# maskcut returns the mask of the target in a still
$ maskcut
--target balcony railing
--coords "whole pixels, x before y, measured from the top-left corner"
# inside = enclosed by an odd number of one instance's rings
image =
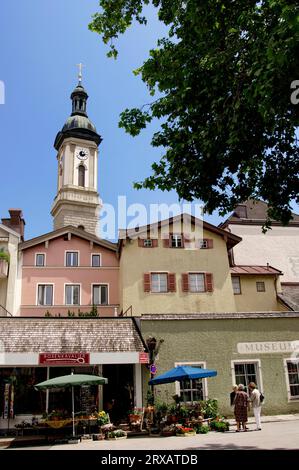
[[[0,306],[0,317],[12,317],[12,314],[5,309],[1,304]]]

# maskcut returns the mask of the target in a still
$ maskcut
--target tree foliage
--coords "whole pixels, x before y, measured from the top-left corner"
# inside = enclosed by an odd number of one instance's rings
[[[299,78],[299,1],[275,0],[151,0],[100,0],[101,11],[93,16],[90,29],[100,34],[104,42],[110,45],[108,55],[117,57],[115,41],[134,21],[145,25],[144,6],[151,5],[157,9],[158,19],[168,26],[168,35],[158,41],[157,47],[151,50],[148,58],[135,73],[140,74],[151,94],[158,98],[146,106],[123,110],[119,125],[134,137],[155,118],[161,119],[160,129],[152,136],[152,146],[165,148],[161,161],[152,165],[152,174],[135,187],[168,190],[175,189],[179,197],[188,201],[198,198],[203,201],[207,212],[219,209],[221,215],[233,209],[236,204],[250,197],[260,198],[269,203],[269,216],[286,224],[291,218],[290,202],[298,201],[299,150],[295,132],[298,121],[299,105],[291,104],[291,82]]]

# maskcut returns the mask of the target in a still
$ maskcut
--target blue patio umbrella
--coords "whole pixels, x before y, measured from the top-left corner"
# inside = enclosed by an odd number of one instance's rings
[[[149,381],[149,385],[153,385],[164,384],[179,381],[212,377],[217,375],[217,371],[213,370],[200,368],[196,368],[191,366],[177,366],[153,379]]]

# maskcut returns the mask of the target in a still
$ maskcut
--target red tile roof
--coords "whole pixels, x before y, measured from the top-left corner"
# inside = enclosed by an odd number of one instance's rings
[[[249,274],[250,275],[260,275],[258,274],[267,275],[281,275],[282,273],[280,270],[276,269],[271,266],[262,266],[248,265],[250,266],[244,265],[238,265],[230,268],[231,275],[232,274],[245,275]]]

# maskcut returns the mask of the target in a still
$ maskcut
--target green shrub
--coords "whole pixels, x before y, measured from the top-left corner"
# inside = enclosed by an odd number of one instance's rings
[[[213,421],[210,423],[210,427],[212,431],[213,430],[217,432],[225,432],[229,430],[229,422],[227,421]]]
[[[10,256],[9,254],[4,248],[0,248],[0,259],[2,259],[8,262],[8,264],[10,260]]]
[[[200,434],[204,434],[208,433],[210,429],[209,430],[209,426],[205,425],[200,425],[202,426],[198,426],[196,429],[196,433]]]
[[[204,400],[199,402],[200,410],[201,413],[204,417],[206,419],[210,418],[211,419],[215,419],[218,415],[218,401],[215,399],[207,399],[209,400]]]

